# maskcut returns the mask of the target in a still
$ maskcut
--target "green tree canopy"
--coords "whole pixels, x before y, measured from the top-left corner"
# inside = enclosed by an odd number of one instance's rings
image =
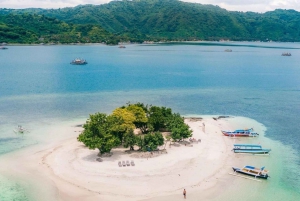
[[[111,149],[121,144],[126,148],[130,147],[130,150],[134,150],[135,145],[139,146],[139,150],[147,151],[156,150],[158,146],[164,145],[164,136],[157,130],[162,129],[166,129],[172,132],[170,136],[175,141],[184,139],[190,137],[192,132],[186,124],[180,114],[172,114],[171,108],[152,106],[148,109],[148,113],[144,112],[146,110],[139,105],[131,105],[125,106],[115,109],[111,115],[107,115],[102,113],[97,113],[90,115],[90,117],[83,126],[84,130],[78,137],[78,141],[83,142],[89,149],[98,149],[101,154],[112,151]],[[137,135],[133,134],[135,129],[142,125],[149,131],[147,134]],[[152,132],[154,127],[157,132]]]
[[[184,123],[184,119],[177,113],[178,114],[174,114],[168,118],[166,125],[169,131],[170,129],[171,133],[171,138],[175,141],[182,140],[188,138],[192,136],[192,130],[190,130],[188,125]]]
[[[145,133],[147,129],[147,125],[148,121],[147,115],[143,108],[141,106],[135,105],[130,105],[126,107],[127,110],[134,114],[135,118],[134,123],[136,127],[137,128],[141,129],[142,132]]]
[[[172,115],[172,111],[171,108],[161,107],[155,106],[151,106],[149,110],[149,115],[148,119],[149,123],[153,127],[154,131],[158,131],[158,130],[166,127],[166,121],[168,117]]]
[[[93,115],[91,113],[90,117],[87,121],[83,126],[84,130],[78,137],[78,141],[82,142],[90,149],[95,149],[97,148],[101,154],[108,152],[110,152],[112,148],[120,144],[120,141],[118,137],[112,134],[110,129],[112,125],[112,122],[108,121],[107,115],[102,113],[97,113]]]
[[[134,145],[136,145],[138,141],[138,137],[134,134],[133,130],[128,130],[124,135],[123,146],[126,148],[130,147],[130,150],[134,150]]]

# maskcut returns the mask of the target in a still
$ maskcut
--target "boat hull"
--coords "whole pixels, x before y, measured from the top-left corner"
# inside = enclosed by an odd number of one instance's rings
[[[259,134],[253,133],[236,133],[232,132],[222,131],[223,135],[233,137],[255,137]]]
[[[253,174],[246,172],[242,171],[240,168],[232,167],[234,172],[235,172],[249,176],[257,178],[266,179],[269,177],[268,174],[263,175],[259,175]]]
[[[86,65],[87,63],[88,62],[78,63],[72,62],[69,64],[76,65]]]
[[[270,149],[250,149],[252,150],[246,149],[234,149],[232,150],[236,153],[242,153],[257,154],[267,154],[272,150]]]

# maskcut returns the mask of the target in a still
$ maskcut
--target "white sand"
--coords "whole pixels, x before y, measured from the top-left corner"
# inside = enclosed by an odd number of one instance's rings
[[[201,143],[193,143],[189,146],[182,145],[169,147],[169,142],[166,147],[168,153],[160,154],[155,154],[155,157],[148,158],[134,158],[135,153],[128,154],[124,148],[112,149],[113,155],[112,157],[103,158],[103,162],[96,161],[98,150],[88,150],[82,143],[78,142],[76,138],[82,128],[76,127],[71,127],[59,132],[68,132],[73,137],[62,141],[53,142],[44,146],[39,146],[26,150],[21,153],[14,153],[0,159],[0,161],[8,161],[5,166],[1,166],[2,172],[17,174],[22,178],[28,180],[28,189],[32,188],[34,198],[38,200],[90,201],[97,200],[174,200],[182,199],[182,192],[185,187],[191,200],[198,200],[199,197],[207,199],[215,193],[223,189],[214,189],[217,183],[228,183],[233,178],[227,175],[231,170],[232,160],[236,160],[231,150],[233,142],[231,139],[222,135],[221,130],[233,129],[226,119],[215,120],[210,117],[206,117],[201,121],[192,121],[188,119],[186,121],[193,131],[193,138],[197,139],[201,139]],[[118,161],[127,161],[134,160],[135,166],[118,167]],[[203,123],[205,123],[205,132],[203,132]],[[13,154],[14,160],[10,160]]]

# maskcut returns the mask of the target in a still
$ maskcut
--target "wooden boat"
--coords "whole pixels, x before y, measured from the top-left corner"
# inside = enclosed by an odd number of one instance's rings
[[[121,45],[120,44],[119,48],[127,48],[125,46]]]
[[[75,65],[83,65],[87,64],[87,61],[83,59],[77,59],[79,58],[75,59],[74,60],[70,62],[70,64]]]
[[[232,50],[230,49],[226,49],[223,51],[228,52],[232,52]]]
[[[0,49],[4,50],[9,49],[7,47],[1,46]]]
[[[242,168],[232,167],[234,171],[234,172],[243,174],[257,178],[267,179],[269,177],[268,172],[270,171],[266,170],[265,171],[265,167],[259,168],[257,168],[253,166],[246,166]]]
[[[236,153],[243,153],[260,154],[267,154],[272,150],[270,149],[263,149],[261,145],[251,144],[234,144],[233,152],[234,151]]]
[[[233,131],[226,131],[222,130],[222,132],[225,136],[236,137],[255,137],[259,135],[258,133],[254,132],[253,133],[253,128],[249,129],[241,129]]]

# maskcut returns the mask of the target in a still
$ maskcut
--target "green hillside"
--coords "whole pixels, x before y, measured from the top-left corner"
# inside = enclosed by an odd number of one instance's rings
[[[16,14],[0,15],[0,42],[17,43],[24,43],[28,44],[35,43],[79,43],[96,43],[117,44],[121,40],[126,40],[126,37],[120,37],[110,33],[105,30],[98,25],[85,24],[83,25],[77,25],[70,23],[66,23],[54,18],[49,17],[45,17],[44,15],[33,14],[29,14]]]
[[[6,15],[9,13],[21,14],[19,13],[34,13],[38,15],[42,15],[61,20],[69,24],[92,24],[100,26],[110,33],[127,37],[137,41],[150,40],[234,40],[242,41],[245,40],[250,41],[254,40],[267,41],[300,41],[300,13],[293,10],[277,10],[265,13],[243,12],[231,12],[216,6],[182,2],[178,0],[124,0],[122,1],[113,1],[107,4],[99,5],[85,5],[72,8],[54,9],[23,9],[19,10],[7,9],[0,9],[0,15]]]

